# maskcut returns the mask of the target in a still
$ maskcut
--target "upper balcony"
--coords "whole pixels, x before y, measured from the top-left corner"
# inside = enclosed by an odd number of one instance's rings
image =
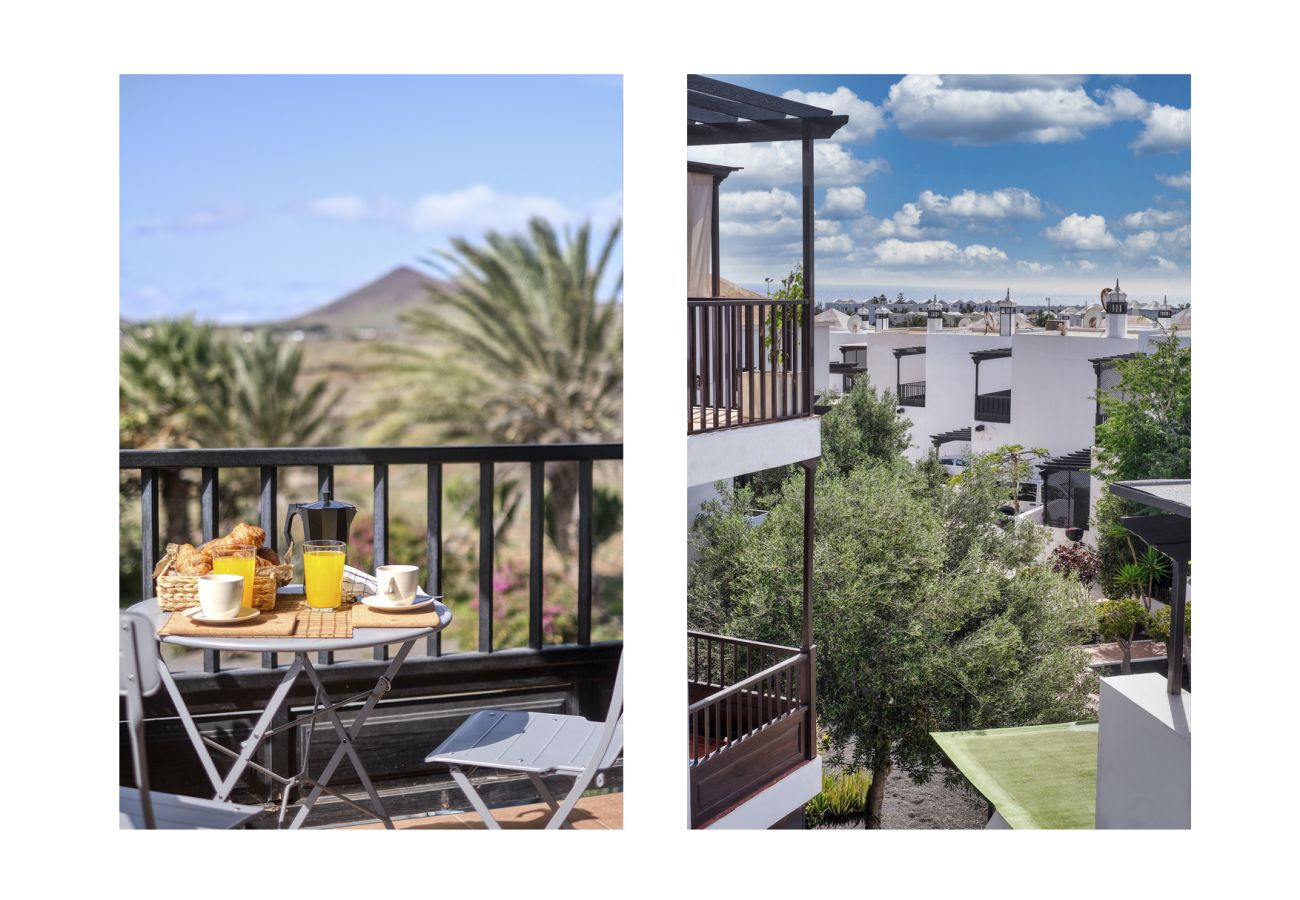
[[[812,365],[812,304],[799,301],[741,300],[688,298],[688,435],[813,416]]]

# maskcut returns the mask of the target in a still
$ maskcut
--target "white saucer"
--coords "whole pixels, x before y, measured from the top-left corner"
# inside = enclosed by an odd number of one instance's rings
[[[202,617],[202,607],[196,606],[186,611],[185,615],[194,621],[207,625],[229,625],[245,623],[259,616],[259,610],[249,607],[242,607],[235,617],[227,619],[216,619]]]
[[[403,612],[429,608],[441,597],[428,595],[418,590],[415,599],[411,604],[397,604],[386,597],[379,595],[374,595],[359,597],[357,601],[369,607],[387,612]]]

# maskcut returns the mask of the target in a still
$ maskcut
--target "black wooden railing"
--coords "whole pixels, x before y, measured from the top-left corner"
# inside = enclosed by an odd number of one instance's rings
[[[1011,414],[1011,391],[1009,389],[987,394],[977,394],[975,398],[975,406],[974,417],[976,421],[1009,423]]]
[[[926,381],[910,383],[903,383],[898,385],[898,401],[901,406],[925,407],[926,389]]]
[[[389,496],[390,466],[424,466],[427,476],[426,558],[430,593],[443,594],[443,470],[447,464],[477,464],[479,471],[478,610],[478,651],[490,653],[497,649],[493,644],[493,595],[495,466],[505,464],[528,464],[530,473],[529,570],[529,648],[542,648],[544,499],[547,465],[576,465],[578,491],[577,644],[588,645],[591,639],[593,462],[622,459],[622,444],[596,443],[586,444],[226,449],[120,450],[120,469],[140,472],[143,597],[154,596],[152,573],[160,551],[159,486],[163,470],[201,470],[200,502],[204,542],[219,534],[218,491],[221,469],[256,468],[260,474],[260,526],[266,530],[269,547],[278,551],[283,522],[278,500],[280,471],[294,467],[315,469],[319,490],[333,490],[336,466],[364,466],[373,470],[374,566],[387,564],[390,520]],[[220,652],[205,651],[204,670],[213,673],[220,669]],[[428,638],[426,656],[442,655],[440,634]],[[263,654],[263,667],[275,668],[276,654]],[[375,659],[387,659],[388,647],[376,648]],[[332,663],[332,654],[325,653],[320,662]]]
[[[687,423],[690,434],[812,415],[812,304],[804,301],[736,300],[688,298]]]
[[[813,652],[804,653],[796,648],[688,631],[688,726],[692,826],[699,826],[786,773],[791,767],[816,756]]]

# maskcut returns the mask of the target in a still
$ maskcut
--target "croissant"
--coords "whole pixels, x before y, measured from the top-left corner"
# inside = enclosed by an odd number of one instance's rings
[[[261,547],[265,544],[266,534],[265,530],[260,527],[241,522],[233,528],[228,537],[233,544],[243,544],[255,547]]]
[[[195,548],[191,545],[185,543],[178,551],[175,563],[176,573],[184,575],[201,575],[208,574],[212,569],[212,557],[210,552]]]

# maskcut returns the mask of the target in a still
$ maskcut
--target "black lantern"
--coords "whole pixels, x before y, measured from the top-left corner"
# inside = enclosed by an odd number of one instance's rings
[[[1167,295],[1165,295],[1163,302],[1157,306],[1157,317],[1160,319],[1168,319],[1172,317],[1173,310],[1167,302]]]
[[[1128,310],[1127,298],[1127,294],[1121,290],[1117,279],[1115,289],[1111,291],[1107,294],[1104,302],[1104,307],[1107,314],[1126,314]]]

